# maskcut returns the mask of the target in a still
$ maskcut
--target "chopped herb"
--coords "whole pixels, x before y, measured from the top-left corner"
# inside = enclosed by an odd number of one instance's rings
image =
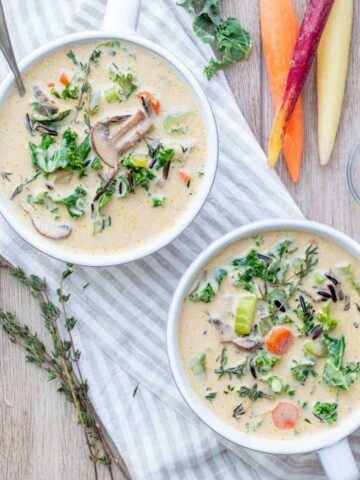
[[[316,402],[313,408],[313,413],[321,422],[325,422],[329,424],[332,424],[337,421],[338,415],[336,411],[337,409],[337,403],[332,403],[324,402],[324,403],[317,401],[319,402]]]
[[[101,158],[95,157],[92,161],[90,165],[92,169],[97,170],[101,170],[103,167],[103,165],[100,159]]]
[[[227,270],[223,268],[220,268],[216,270],[215,275],[215,279],[219,289],[220,291],[220,287],[222,283],[227,275]]]
[[[154,208],[163,207],[164,207],[166,199],[166,197],[154,197],[156,196],[152,197],[152,205]]]
[[[214,372],[219,376],[219,380],[225,375],[229,375],[230,380],[233,374],[237,378],[241,378],[245,372],[247,362],[247,358],[243,359],[241,363],[234,367],[226,367],[228,359],[226,353],[227,350],[224,346],[219,357],[220,363],[220,367],[215,369]]]
[[[241,398],[246,397],[247,397],[252,401],[254,401],[260,398],[273,398],[269,394],[262,392],[264,391],[258,390],[257,384],[254,384],[252,388],[250,388],[246,386],[241,386],[238,391],[238,393]]]
[[[12,200],[19,194],[23,191],[24,187],[35,180],[39,176],[41,172],[39,171],[37,171],[31,178],[27,178],[23,183],[16,187],[16,188],[12,194],[11,199]]]
[[[213,288],[210,283],[207,283],[203,289],[200,289],[200,281],[199,281],[193,290],[190,292],[189,297],[190,300],[196,302],[210,303],[211,302],[211,298],[215,296],[215,292]]]
[[[204,176],[206,174],[204,172],[200,171],[198,171],[198,177],[200,178]]]
[[[71,87],[71,83],[67,83],[62,91],[63,92],[58,92],[55,88],[51,88],[50,92],[57,98],[61,98],[65,100],[70,98],[71,99],[77,99],[79,95],[79,90],[78,86]]]
[[[5,180],[9,182],[10,182],[10,178],[9,177],[13,174],[9,172],[0,172],[1,177],[4,182]]]
[[[256,235],[255,235],[252,237],[256,246],[261,247],[259,246],[263,245],[264,241],[264,236],[260,234]]]
[[[86,190],[79,186],[75,190],[73,194],[72,194],[67,197],[59,199],[51,197],[50,195],[47,195],[54,203],[64,205],[66,208],[70,216],[75,219],[79,218],[85,214],[84,208],[85,204],[84,198],[87,194]]]
[[[208,387],[207,392],[205,396],[205,400],[206,399],[211,402],[216,398],[217,394],[217,392],[213,391],[209,388]]]
[[[280,360],[281,358],[271,354],[265,351],[261,351],[252,361],[252,364],[257,371],[262,374],[266,374],[267,373],[275,367]]]
[[[246,413],[242,403],[241,403],[234,409],[232,417],[236,419],[238,419],[238,418]]]
[[[135,397],[137,393],[139,386],[139,385],[138,383],[134,389],[132,396]]]
[[[125,72],[115,71],[110,68],[110,76],[111,80],[119,86],[121,91],[121,95],[127,100],[139,87],[133,83],[134,77],[131,72]]]
[[[293,362],[294,366],[290,369],[291,373],[295,379],[301,383],[304,383],[308,377],[309,374],[313,372],[313,368],[312,368],[315,364],[315,359],[312,357],[307,357],[299,361],[295,360],[293,360]]]
[[[66,55],[67,55],[67,57],[75,64],[73,65],[78,65],[78,62],[74,53],[72,50],[69,50]]]

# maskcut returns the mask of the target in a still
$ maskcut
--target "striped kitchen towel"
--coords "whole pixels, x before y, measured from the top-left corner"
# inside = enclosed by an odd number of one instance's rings
[[[72,312],[78,319],[75,341],[82,354],[83,370],[90,383],[90,393],[99,414],[126,461],[134,479],[254,479],[297,479],[324,478],[315,455],[278,457],[251,452],[225,442],[197,420],[182,399],[172,379],[167,360],[165,340],[167,313],[172,294],[182,274],[199,252],[220,236],[240,225],[259,219],[301,217],[300,212],[274,172],[267,168],[264,155],[237,106],[223,73],[218,74],[209,84],[202,72],[202,67],[212,54],[210,47],[199,42],[192,33],[190,16],[182,9],[177,8],[174,0],[143,0],[139,28],[141,34],[171,50],[196,76],[209,97],[218,123],[220,140],[220,161],[216,181],[205,207],[190,227],[171,245],[152,256],[126,266],[106,268],[76,268],[76,274],[69,278],[69,286],[73,292]],[[66,33],[100,28],[106,0],[2,0],[18,59],[40,45]],[[0,252],[13,263],[47,278],[50,288],[55,288],[64,265],[45,256],[28,245],[0,219]],[[359,435],[353,435],[354,452],[360,461]],[[0,70],[2,79],[9,69],[1,58]],[[139,383],[137,395],[133,398],[133,389]],[[83,291],[83,285],[88,283],[89,287]]]

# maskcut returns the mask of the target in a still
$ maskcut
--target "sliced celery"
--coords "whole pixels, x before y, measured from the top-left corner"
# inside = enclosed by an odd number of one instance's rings
[[[250,333],[252,327],[254,322],[255,315],[257,303],[257,297],[248,295],[250,296],[244,296],[240,298],[236,308],[235,315],[235,331],[236,333],[245,335]]]

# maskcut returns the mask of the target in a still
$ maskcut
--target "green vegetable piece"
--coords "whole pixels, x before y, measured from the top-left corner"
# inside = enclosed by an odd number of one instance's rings
[[[53,88],[50,90],[51,94],[52,94],[58,98],[61,98],[65,100],[70,98],[71,99],[77,99],[79,95],[79,90],[78,86],[71,87],[71,83],[67,83],[64,88],[62,92],[60,93],[55,89]]]
[[[117,86],[112,86],[112,87],[104,91],[105,100],[109,103],[119,102],[121,100],[120,97],[118,90],[116,87]]]
[[[279,394],[282,392],[283,388],[283,384],[280,378],[281,377],[275,376],[277,375],[273,375],[268,378],[268,383],[270,388],[274,393]]]
[[[240,298],[236,308],[235,315],[235,332],[238,334],[246,335],[250,333],[254,322],[256,310],[258,299],[254,296],[244,296]]]
[[[271,354],[265,351],[261,351],[252,361],[252,364],[260,374],[265,374],[267,373],[274,368],[281,359],[280,357]]]
[[[339,320],[334,318],[330,318],[330,302],[328,302],[316,315],[315,320],[319,322],[321,325],[324,332],[327,332],[337,327]]]
[[[336,420],[337,422],[338,415],[336,411],[337,409],[337,403],[319,402],[320,401],[316,402],[313,408],[313,414],[322,422],[326,421],[325,422],[329,424],[333,424]]]
[[[291,373],[296,380],[302,383],[304,383],[308,377],[310,373],[313,373],[313,368],[312,368],[315,364],[315,359],[312,357],[306,357],[300,361],[294,360],[294,366],[290,369]]]
[[[214,290],[211,284],[207,283],[203,289],[200,289],[200,281],[199,281],[194,289],[190,292],[189,297],[190,300],[196,302],[210,303],[211,302],[211,298],[215,296],[216,295]]]
[[[190,367],[194,374],[201,378],[206,379],[207,375],[207,357],[206,353],[201,353],[196,357],[191,360]]]
[[[91,168],[95,170],[101,170],[103,167],[103,165],[100,159],[101,158],[96,157],[92,160],[91,164]]]
[[[52,173],[59,169],[63,169],[80,170],[81,175],[86,168],[85,163],[91,149],[89,135],[87,135],[81,144],[77,145],[76,140],[78,136],[77,133],[68,128],[64,132],[62,136],[61,148],[49,152],[49,147],[57,141],[54,138],[46,135],[42,135],[42,139],[39,145],[36,145],[30,142],[29,145],[33,165],[46,173]]]
[[[191,113],[191,110],[182,110],[184,111],[180,111],[168,114],[163,121],[163,125],[166,130],[170,129],[175,126],[178,125],[185,120],[187,116]]]
[[[221,285],[228,273],[226,269],[222,268],[218,268],[215,272],[215,279],[218,286],[219,291],[221,286]]]
[[[152,205],[154,208],[163,207],[164,207],[166,199],[166,197],[162,197],[156,196],[158,197],[153,196],[155,197],[152,197]]]
[[[272,324],[270,320],[266,319],[261,319],[259,323],[259,329],[260,333],[262,336],[266,336],[270,331],[272,327]]]
[[[44,116],[35,114],[31,115],[32,120],[36,121],[37,122],[45,124],[49,123],[58,122],[62,120],[70,114],[71,110],[72,109],[69,109],[64,111],[53,114],[48,116]]]
[[[101,98],[101,94],[100,90],[94,90],[91,92],[89,106],[89,111],[90,115],[94,115],[98,113],[100,109]]]
[[[321,358],[327,356],[327,349],[326,345],[323,341],[319,340],[310,340],[304,344],[304,349],[305,353],[315,357]]]
[[[315,272],[314,277],[314,281],[315,279],[316,284],[320,285],[326,282],[327,279],[326,278],[323,274],[319,272]]]
[[[132,72],[126,72],[114,71],[110,68],[110,74],[112,81],[118,84],[121,90],[122,96],[127,100],[139,87],[132,82],[134,78]]]
[[[337,267],[337,270],[341,276],[343,276],[360,297],[360,283],[356,278],[353,272],[351,264],[347,263],[345,264]]]
[[[78,186],[75,190],[75,192],[66,198],[58,199],[52,198],[50,195],[49,197],[53,202],[57,204],[61,204],[65,206],[69,214],[72,218],[77,219],[85,214],[84,208],[85,202],[83,198],[88,194],[82,187]]]
[[[205,67],[204,71],[209,81],[216,72],[238,61],[248,59],[252,48],[252,39],[250,33],[244,29],[236,18],[230,17],[222,22],[217,29],[216,38],[217,47],[222,56],[221,60],[211,59],[208,65]]]
[[[345,347],[345,340],[344,336],[337,338],[332,338],[325,334],[325,340],[328,350],[328,355],[323,372],[322,378],[324,382],[331,386],[337,387],[347,391],[353,382],[353,379],[346,368],[343,368],[342,364]]]

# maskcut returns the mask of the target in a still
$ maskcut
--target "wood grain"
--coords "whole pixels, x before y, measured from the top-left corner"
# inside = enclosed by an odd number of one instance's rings
[[[81,480],[93,478],[93,472],[81,430],[77,425],[73,407],[65,403],[63,398],[57,393],[55,384],[47,382],[44,374],[31,365],[25,365],[23,352],[8,341],[4,334],[0,334],[0,478],[8,480]],[[360,138],[358,73],[360,69],[360,50],[356,47],[360,42],[359,26],[357,22],[354,26],[349,74],[341,124],[333,156],[329,167],[320,167],[317,149],[315,76],[314,67],[306,85],[304,94],[305,122],[305,148],[301,178],[298,185],[293,185],[282,162],[277,166],[280,177],[304,213],[308,218],[332,225],[360,241],[359,208],[351,198],[346,181],[346,162],[352,145]],[[223,0],[224,15],[238,16],[242,23],[253,35],[254,47],[249,61],[234,66],[227,70],[227,76],[241,110],[258,140],[265,148],[273,115],[264,63],[262,59],[258,10],[258,1]],[[42,335],[43,329],[39,322],[39,315],[36,303],[23,288],[19,287],[7,272],[0,271],[0,296],[2,306],[16,312],[21,320],[25,321]],[[295,0],[299,17],[304,12],[306,0]],[[356,1],[354,18],[359,18],[359,6]],[[108,477],[101,473],[100,480]]]

